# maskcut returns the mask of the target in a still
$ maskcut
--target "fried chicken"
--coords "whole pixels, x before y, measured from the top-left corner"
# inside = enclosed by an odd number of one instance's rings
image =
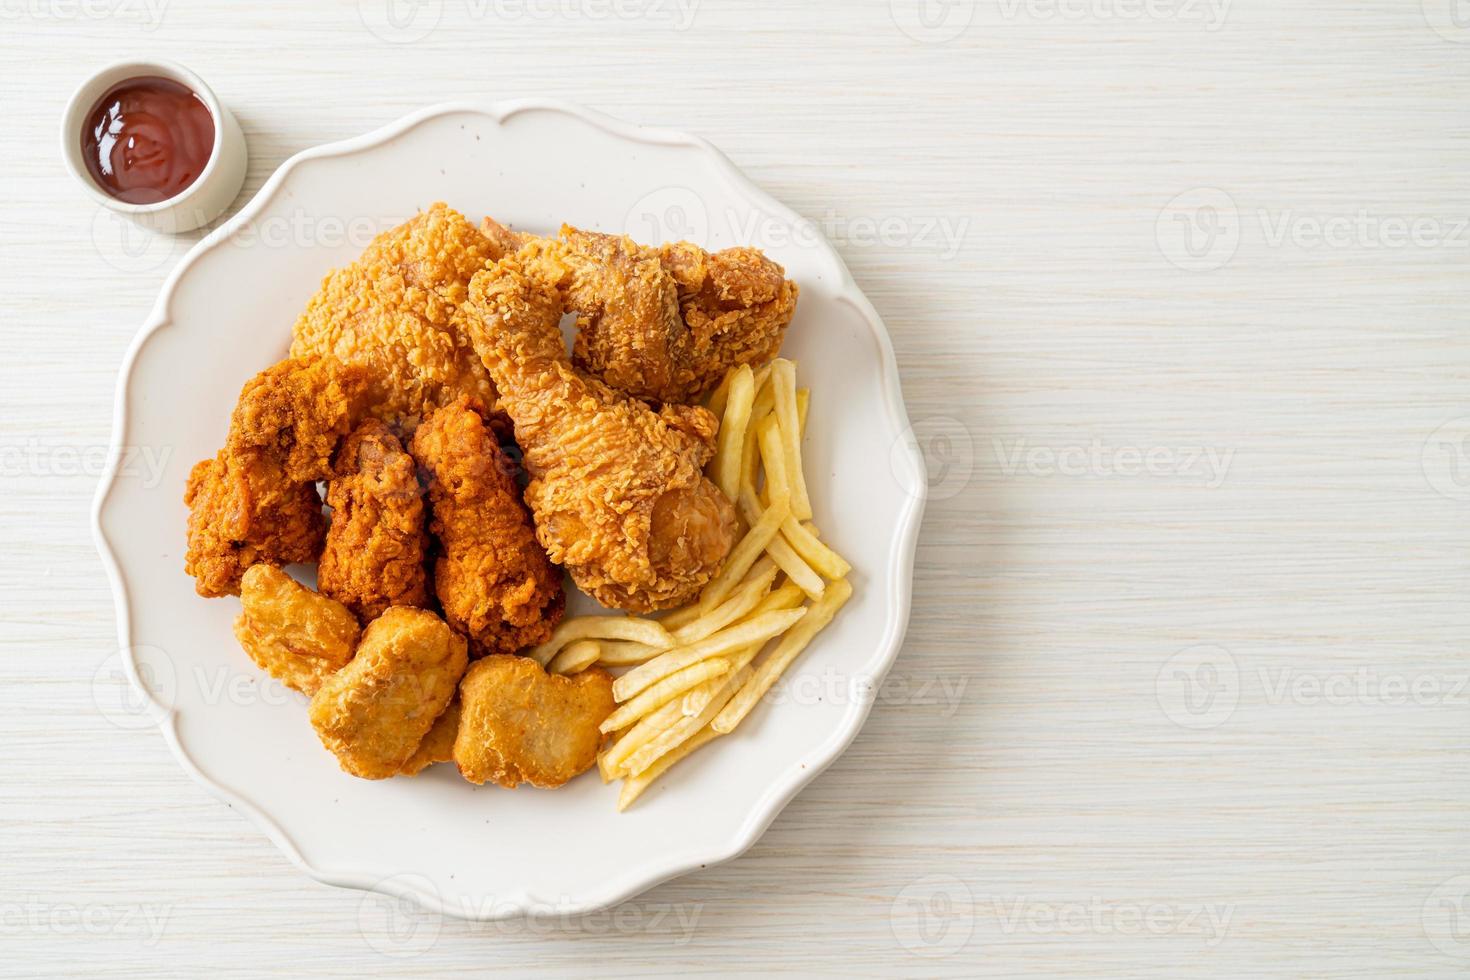
[[[234,625],[234,632],[243,649],[257,665],[286,686],[311,696],[318,690],[324,680],[351,661],[361,633],[356,619],[346,607],[301,585],[284,572],[267,564],[255,564],[243,575],[241,592],[242,610]]]
[[[379,779],[399,775],[449,704],[468,663],[466,641],[431,612],[404,606],[390,607],[367,627],[352,662],[325,680],[310,702],[309,718],[324,746],[336,756],[343,771],[363,778]]]
[[[456,697],[434,723],[413,754],[400,768],[398,775],[414,776],[434,764],[453,761],[453,748],[458,732],[461,709],[460,702]]]
[[[375,418],[363,422],[339,448],[326,498],[332,512],[318,569],[320,592],[344,604],[364,622],[371,621],[392,605],[424,607],[429,604],[425,558],[428,543],[424,505],[415,462],[386,424]]]
[[[388,419],[403,418],[409,429],[434,408],[467,394],[493,405],[494,392],[485,371],[465,338],[451,324],[452,313],[465,297],[469,280],[495,255],[495,247],[459,213],[438,202],[409,221],[378,236],[355,263],[330,273],[295,325],[292,355],[329,354],[345,362],[366,365],[375,380],[372,413]]]
[[[529,273],[555,280],[579,320],[572,360],[579,369],[626,393],[652,402],[690,404],[720,382],[731,367],[767,362],[778,353],[797,304],[798,287],[785,278],[783,269],[754,248],[731,248],[712,254],[686,241],[647,248],[627,238],[563,227],[557,240],[510,231],[487,217],[481,229],[502,256],[535,245],[522,256]]]
[[[501,395],[501,408],[509,414],[531,478],[525,497],[535,515],[537,534],[552,561],[567,568],[577,585],[604,605],[643,612],[679,604],[697,593],[718,570],[733,542],[737,520],[730,502],[701,472],[713,451],[717,421],[705,409],[668,404],[656,414],[643,403],[577,373],[568,361],[558,324],[566,301],[562,291],[526,270],[541,258],[534,243],[476,276],[460,316]]]
[[[510,789],[525,781],[541,788],[555,788],[594,766],[602,737],[598,727],[614,710],[611,675],[596,667],[570,677],[549,674],[531,658],[493,655],[473,663],[461,683],[461,712],[452,755],[463,777],[477,785],[490,781]]]
[[[439,409],[419,426],[412,443],[414,456],[430,473],[431,530],[441,545],[434,569],[434,588],[450,624],[469,637],[476,655],[513,652],[546,640],[564,612],[565,600],[561,572],[553,566],[537,540],[531,519],[514,478],[515,467],[499,447],[496,436],[468,398]]]
[[[315,561],[323,546],[325,522],[314,482],[330,475],[332,454],[362,411],[367,390],[367,373],[325,358],[287,359],[258,374],[245,385],[232,417],[226,444],[214,459],[199,462],[190,473],[184,500],[190,509],[185,567],[196,579],[196,591],[206,598],[238,593],[244,571],[258,562],[276,565]]]

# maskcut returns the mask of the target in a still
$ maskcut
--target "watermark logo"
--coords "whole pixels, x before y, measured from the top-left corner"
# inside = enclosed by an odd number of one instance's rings
[[[896,896],[890,908],[890,928],[895,939],[902,948],[914,955],[926,958],[940,958],[950,956],[964,948],[971,939],[975,924],[973,896],[965,882],[951,875],[930,875],[905,886]]]
[[[1428,483],[1437,492],[1448,499],[1461,502],[1470,501],[1470,415],[1449,421],[1441,426],[1424,441],[1421,454],[1421,468]]]
[[[1031,444],[1024,437],[1007,441],[997,437],[992,439],[992,447],[1003,473],[1010,478],[1023,474],[1037,477],[1122,478],[1145,477],[1187,479],[1202,482],[1208,489],[1216,489],[1224,483],[1236,450],[1205,446],[1111,446],[1095,436],[1087,445],[1056,446]]]
[[[443,13],[443,0],[359,0],[359,18],[368,31],[381,40],[394,44],[414,43],[428,37],[438,25]]]
[[[1227,904],[1219,905],[1113,902],[1094,896],[1085,901],[1035,901],[1023,896],[1009,901],[992,898],[992,906],[1003,933],[1009,936],[1021,932],[1044,936],[1110,935],[1191,936],[1201,937],[1208,948],[1215,948],[1226,938],[1235,907]]]
[[[1232,259],[1240,243],[1240,214],[1232,198],[1224,191],[1217,188],[1197,188],[1176,196],[1161,211],[1156,221],[1156,239],[1160,252],[1170,263],[1183,270],[1191,272],[1213,271],[1223,267]]]
[[[1446,880],[1433,889],[1425,901],[1422,911],[1422,923],[1425,936],[1434,947],[1446,955],[1461,959],[1470,959],[1470,875],[1459,875]]]
[[[174,909],[173,905],[113,905],[98,903],[45,902],[34,896],[22,901],[0,901],[0,935],[69,936],[77,935],[127,937],[140,940],[145,947],[155,947],[161,939]]]
[[[974,443],[970,431],[957,419],[939,416],[925,419],[913,424],[896,439],[890,449],[890,469],[901,488],[911,496],[925,496],[930,500],[943,500],[959,495],[969,484],[973,474],[975,459]],[[914,466],[915,454],[923,458],[922,470]]]
[[[148,31],[153,31],[162,23],[170,0],[0,0],[0,22],[27,20],[39,22],[63,22],[118,20],[136,23]]]
[[[127,274],[147,273],[161,268],[173,258],[178,241],[173,237],[146,229],[119,213],[99,205],[92,219],[90,232],[94,248],[99,256],[114,269]]]
[[[1167,22],[1197,25],[1212,34],[1225,26],[1232,0],[1000,0],[1001,16],[1008,20],[1014,20],[1024,15],[1027,19],[1042,22],[1060,21],[1069,23],[1092,22],[1102,23],[1115,22],[1134,23],[1142,21]]]
[[[1196,730],[1212,729],[1224,724],[1234,713],[1240,694],[1240,671],[1233,655],[1220,646],[1199,645],[1180,651],[1166,661],[1158,670],[1155,683],[1156,700],[1164,714],[1179,727]]]
[[[421,956],[436,944],[443,926],[443,916],[422,906],[407,895],[414,892],[438,897],[438,890],[431,880],[418,874],[400,874],[379,880],[360,900],[357,911],[358,929],[368,946],[386,957],[405,959]]]
[[[681,241],[707,242],[709,233],[709,212],[703,198],[691,188],[677,186],[658,188],[641,197],[629,210],[624,221],[624,233],[642,243],[659,244]]]
[[[145,730],[159,725],[167,716],[176,698],[178,687],[177,675],[171,660],[160,648],[143,645],[118,650],[103,660],[94,672],[91,682],[92,700],[98,711],[115,727],[129,731]],[[134,667],[137,684],[128,670],[129,659]]]
[[[1470,44],[1470,0],[1422,0],[1422,9],[1426,23],[1443,38],[1454,43]]]
[[[890,0],[890,14],[895,24],[901,32],[917,42],[928,44],[941,44],[955,39],[962,35],[971,23],[975,13],[975,0]]]

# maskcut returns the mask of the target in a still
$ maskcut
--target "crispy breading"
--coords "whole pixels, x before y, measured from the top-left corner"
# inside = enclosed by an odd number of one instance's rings
[[[452,756],[465,779],[477,784],[491,781],[510,789],[525,781],[543,789],[559,786],[593,766],[602,740],[599,725],[613,712],[612,677],[597,667],[569,677],[549,674],[532,659],[512,656],[490,656],[472,664],[461,683],[461,713]]]
[[[310,696],[318,690],[324,680],[351,661],[360,636],[358,621],[346,607],[301,585],[283,571],[266,564],[255,564],[243,575],[241,593],[242,611],[233,628],[242,648],[258,666],[287,686]]]
[[[415,462],[385,423],[374,418],[363,422],[339,448],[325,499],[333,510],[317,572],[320,592],[341,602],[365,622],[375,618],[385,609],[396,604],[423,607],[429,604],[425,556],[428,545],[425,508]]]
[[[332,453],[360,414],[367,389],[367,372],[326,359],[308,358],[282,361],[246,382],[234,411],[225,447],[214,459],[195,464],[186,486],[185,503],[190,509],[184,569],[196,578],[196,591],[207,598],[238,593],[244,571],[258,562],[276,565],[315,561],[323,545],[325,522],[314,482],[329,476]]]
[[[431,612],[404,606],[391,607],[365,629],[352,662],[325,680],[310,702],[309,718],[324,746],[336,756],[343,771],[367,779],[389,778],[402,770],[450,702],[468,661],[466,641]]]
[[[495,392],[472,347],[452,324],[454,309],[464,300],[470,278],[496,254],[495,246],[459,213],[437,202],[414,218],[376,237],[355,263],[329,273],[294,327],[292,354],[325,354],[370,368],[375,382],[373,413],[386,418],[403,418],[409,428],[434,408],[467,394],[493,405]]]
[[[733,543],[737,520],[731,503],[701,472],[713,451],[717,420],[703,408],[667,405],[660,412],[572,369],[558,328],[566,297],[536,266],[548,259],[535,241],[476,277],[460,317],[501,394],[500,407],[510,415],[531,479],[524,496],[535,516],[537,535],[553,562],[566,567],[579,587],[605,605],[642,612],[676,605],[696,594],[717,571]]]
[[[431,530],[441,545],[434,569],[434,588],[450,624],[469,637],[475,654],[508,653],[545,641],[562,616],[565,604],[562,572],[553,566],[537,540],[530,516],[514,478],[515,466],[500,448],[494,432],[467,398],[436,410],[416,431],[412,445],[414,456],[430,475]]]
[[[400,768],[399,775],[414,776],[431,765],[453,761],[453,747],[458,731],[461,708],[460,702],[456,697],[434,723],[409,760]]]
[[[798,302],[798,286],[785,278],[783,269],[754,248],[738,247],[711,253],[685,241],[648,248],[626,237],[585,231],[563,225],[558,239],[542,238],[509,230],[487,217],[480,228],[502,257],[520,249],[527,272],[554,280],[579,320],[572,361],[580,370],[627,394],[657,403],[691,404],[716,385],[733,366],[765,363],[778,353]]]

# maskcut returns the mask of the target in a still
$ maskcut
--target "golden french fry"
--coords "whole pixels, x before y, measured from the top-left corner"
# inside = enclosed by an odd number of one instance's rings
[[[808,606],[808,615],[784,637],[759,666],[741,689],[711,722],[712,728],[723,735],[732,731],[804,649],[815,635],[830,622],[836,613],[852,594],[852,587],[845,578],[830,583],[823,598]]]
[[[637,776],[625,780],[619,794],[617,805],[619,812],[626,810],[646,789],[653,782],[677,762],[719,735],[709,729],[705,729],[662,757],[659,761]]]
[[[744,364],[729,379],[728,396],[718,434],[717,448],[713,464],[714,481],[730,500],[734,500],[738,492],[745,435],[755,394],[752,371]]]
[[[704,405],[705,408],[718,418],[722,418],[726,410],[729,387],[732,378],[739,368],[732,368],[726,372],[724,377],[714,391],[710,393]]]
[[[806,388],[801,388],[796,391],[797,406],[797,410],[800,426],[801,434],[804,438],[806,428],[810,397],[810,390]]]
[[[596,663],[601,655],[601,645],[595,640],[578,640],[567,645],[551,659],[547,666],[548,673],[571,675],[579,673]]]
[[[784,538],[778,535],[771,540],[767,547],[767,553],[787,576],[809,596],[814,599],[820,598],[825,590],[823,579],[809,566]]]
[[[772,363],[771,384],[775,397],[775,413],[779,422],[781,438],[785,450],[786,474],[790,484],[792,514],[800,520],[807,520],[813,516],[802,466],[800,428],[795,389],[795,365],[787,360],[779,359]]]
[[[699,614],[697,604],[691,604],[664,613],[658,621],[663,626],[671,632],[697,618]]]
[[[781,533],[786,542],[815,570],[828,579],[844,578],[851,569],[850,564],[832,549],[819,540],[819,533],[814,526],[798,522],[793,516],[782,523]]]
[[[752,610],[750,618],[775,610],[793,609],[802,605],[806,598],[805,594],[799,586],[792,582],[786,582],[766,597]]]
[[[786,467],[786,453],[776,417],[772,415],[760,424],[758,436],[761,460],[764,468],[765,478],[764,490],[767,500],[775,500],[784,496],[790,499],[793,489]]]
[[[695,663],[723,655],[752,643],[763,642],[787,630],[807,613],[804,608],[767,612],[729,627],[693,644],[671,650],[617,678],[612,686],[615,700],[625,702],[653,684]]]
[[[640,643],[621,641],[601,641],[599,663],[604,666],[614,667],[631,666],[646,662],[666,651],[668,647],[656,647]]]
[[[729,673],[730,667],[729,660],[717,657],[700,661],[667,676],[644,689],[617,709],[601,723],[600,729],[604,734],[628,727],[637,720],[711,678]]]
[[[673,632],[676,645],[686,645],[702,639],[746,615],[770,590],[776,576],[780,571],[773,559],[764,557],[754,564],[744,580],[736,587],[736,591],[717,608]]]
[[[682,718],[682,705],[679,700],[673,700],[646,716],[605,749],[599,760],[600,766],[614,778],[622,776],[622,764],[625,758],[659,733]]]
[[[736,546],[731,551],[721,572],[707,586],[698,604],[701,616],[708,613],[726,599],[739,581],[744,577],[778,532],[781,524],[790,513],[787,499],[778,499],[772,503]]]
[[[700,712],[694,716],[681,719],[657,735],[628,757],[621,769],[627,777],[635,777],[704,728],[747,681],[751,672],[748,666],[741,666],[713,691]]]
[[[665,647],[672,646],[673,638],[664,625],[652,620],[626,616],[607,615],[603,616],[580,616],[565,620],[557,626],[549,640],[526,653],[544,667],[558,651],[571,642],[586,639],[600,639],[632,641]]]

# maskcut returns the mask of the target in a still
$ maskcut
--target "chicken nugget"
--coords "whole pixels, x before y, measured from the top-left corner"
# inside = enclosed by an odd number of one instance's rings
[[[342,604],[313,592],[270,564],[256,564],[243,575],[241,592],[242,612],[234,624],[234,632],[243,649],[258,666],[287,686],[310,696],[318,690],[322,682],[351,660],[360,635],[357,619]]]
[[[454,742],[456,738],[460,719],[460,703],[456,698],[450,704],[434,723],[414,753],[400,770],[399,775],[414,776],[431,765],[452,761]]]
[[[510,789],[525,781],[542,788],[555,788],[594,766],[602,737],[598,727],[613,712],[612,677],[596,667],[572,676],[550,675],[531,658],[497,655],[474,662],[461,683],[461,715],[452,755],[464,778],[479,785],[489,780]]]
[[[336,756],[343,771],[367,779],[389,778],[402,770],[450,702],[467,663],[467,642],[432,613],[406,606],[391,607],[365,629],[353,661],[325,681],[310,702],[309,718],[324,746]]]

